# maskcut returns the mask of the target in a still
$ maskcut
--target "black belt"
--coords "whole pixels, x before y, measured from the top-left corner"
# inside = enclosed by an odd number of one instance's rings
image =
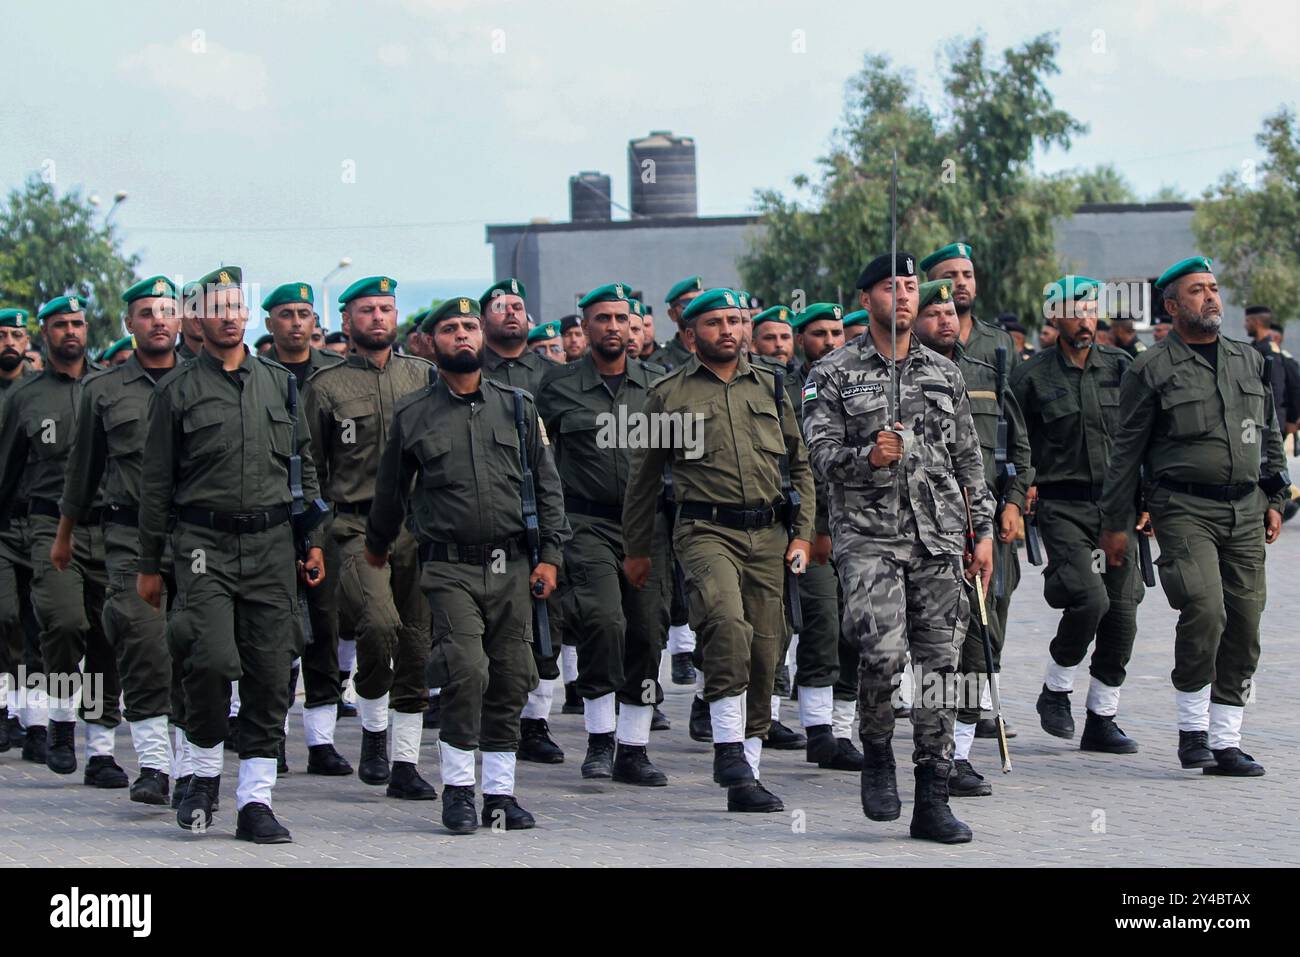
[[[138,506],[131,506],[108,505],[105,510],[104,517],[104,524],[115,524],[132,527],[138,527]]]
[[[521,546],[515,541],[474,545],[429,541],[419,545],[419,557],[422,562],[434,561],[475,565],[489,565],[503,553],[507,560],[519,557],[523,554]]]
[[[617,521],[622,522],[622,505],[609,505],[593,501],[574,495],[566,494],[564,498],[565,512]]]
[[[370,510],[372,506],[373,500],[366,500],[361,502],[351,503],[333,503],[333,508],[336,513],[368,516]]]
[[[28,504],[28,513],[58,519],[62,519],[62,512],[57,502],[39,498],[31,498]],[[96,525],[101,523],[104,511],[100,506],[89,510],[86,519],[76,524],[82,525]]]
[[[700,503],[687,501],[680,503],[678,517],[682,518],[708,521],[735,529],[750,529],[769,527],[777,522],[777,510],[772,506],[753,508],[733,505]]]
[[[26,500],[13,502],[10,506],[7,513],[11,519],[26,518],[29,513],[29,504]]]
[[[1230,485],[1207,485],[1196,483],[1179,482],[1161,477],[1158,481],[1160,485],[1172,491],[1218,501],[1235,501],[1245,497],[1258,487],[1256,483],[1247,482]]]
[[[264,511],[249,513],[229,513],[189,507],[180,507],[176,513],[180,521],[227,533],[244,534],[260,532],[287,522],[290,517],[290,508],[286,504]]]
[[[1085,483],[1063,482],[1037,486],[1038,499],[1047,500],[1078,501],[1096,502],[1100,500],[1102,488]]]

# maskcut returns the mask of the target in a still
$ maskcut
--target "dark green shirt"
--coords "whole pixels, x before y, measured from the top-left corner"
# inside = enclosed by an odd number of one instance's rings
[[[397,536],[409,503],[411,527],[418,540],[466,545],[498,545],[514,539],[522,544],[525,527],[522,513],[520,443],[514,415],[513,390],[484,377],[475,396],[457,397],[442,379],[398,401],[390,435],[379,466],[373,504],[367,520],[366,546],[374,554],[385,554]],[[563,545],[572,537],[564,512],[562,487],[531,396],[523,396],[527,452],[535,483],[542,562],[561,566]]]
[[[680,367],[686,363],[693,354],[683,345],[679,331],[664,345],[660,346],[650,355],[648,360],[670,371]]]
[[[957,342],[953,356],[966,386],[972,416],[979,439],[987,487],[999,503],[1013,504],[1023,511],[1028,490],[1034,482],[1035,474],[1031,461],[1031,448],[1020,405],[1004,379],[1000,405],[997,367],[972,357]],[[1007,421],[1005,459],[1014,467],[1015,477],[1002,489],[999,483],[997,459],[999,422],[1002,417]]]
[[[298,380],[300,391],[308,378],[319,369],[332,367],[345,361],[345,357],[330,351],[313,348],[309,348],[309,355],[305,364],[296,364],[292,368],[280,358],[273,344],[268,353],[268,357],[290,369]]]
[[[1008,357],[1007,362],[1009,371],[1017,367],[1022,360],[1010,334],[998,327],[975,317],[972,321],[971,335],[964,344],[957,340],[965,354],[996,368],[996,350],[1000,347],[1005,349]]]
[[[557,364],[529,350],[512,359],[502,357],[489,346],[484,345],[482,374],[486,378],[510,387],[522,388],[534,397],[546,372]]]
[[[220,361],[207,351],[182,363],[158,383],[148,405],[146,454],[142,469],[140,500],[140,573],[157,573],[167,534],[168,517],[177,507],[193,507],[228,513],[260,512],[293,501],[288,482],[288,462],[293,450],[294,422],[287,408],[289,371],[272,360],[245,351],[243,362],[234,372],[225,371]],[[308,427],[301,400],[298,407],[297,450],[302,459],[302,485],[308,501],[319,496]]]

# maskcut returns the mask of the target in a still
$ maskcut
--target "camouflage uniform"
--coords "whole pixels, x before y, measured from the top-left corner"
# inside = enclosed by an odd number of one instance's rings
[[[873,745],[889,740],[895,727],[891,693],[902,673],[909,648],[923,682],[912,711],[916,763],[951,758],[955,702],[946,690],[935,707],[935,690],[925,683],[929,674],[948,684],[956,672],[969,609],[962,587],[962,560],[965,526],[962,488],[970,491],[976,537],[982,540],[992,534],[993,502],[986,489],[978,438],[958,367],[915,341],[898,368],[899,391],[898,418],[904,425],[904,455],[899,466],[877,469],[868,462],[877,432],[889,428],[891,364],[877,353],[870,335],[864,335],[814,364],[804,392],[805,426],[814,470],[827,483],[829,522],[834,543],[834,555],[845,598],[843,629],[860,641],[860,712],[862,741]]]

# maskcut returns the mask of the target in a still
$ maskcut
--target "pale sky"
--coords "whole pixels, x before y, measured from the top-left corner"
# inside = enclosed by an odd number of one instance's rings
[[[250,282],[317,281],[344,255],[355,264],[330,286],[379,272],[406,282],[488,278],[492,267],[483,225],[568,216],[567,177],[592,168],[613,175],[614,200],[627,205],[626,141],[658,128],[696,137],[701,215],[752,212],[755,188],[786,187],[796,172],[812,172],[842,114],[844,85],[868,51],[886,53],[932,90],[945,42],[983,30],[995,51],[1044,31],[1059,31],[1061,73],[1049,82],[1060,105],[1091,126],[1070,152],[1041,157],[1044,172],[1111,161],[1144,196],[1169,183],[1196,196],[1225,171],[1259,157],[1253,140],[1265,115],[1300,100],[1300,15],[1296,4],[1227,0],[1079,3],[1048,1],[889,5],[859,2],[494,2],[490,0],[314,0],[118,3],[2,0],[8,68],[0,105],[0,185],[11,189],[31,173],[53,168],[59,190],[80,186],[109,200],[117,189],[130,194],[115,216],[129,250],[142,254],[141,273],[199,275],[221,262],[242,264]]]

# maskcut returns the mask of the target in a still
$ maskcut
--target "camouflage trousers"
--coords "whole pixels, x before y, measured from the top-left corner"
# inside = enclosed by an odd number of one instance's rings
[[[968,621],[969,603],[963,588],[960,555],[931,556],[918,542],[906,558],[868,538],[843,534],[835,538],[834,553],[844,595],[843,633],[856,639],[860,651],[859,674],[860,735],[864,742],[879,742],[892,736],[895,723],[893,708],[909,650],[918,681],[912,708],[914,764],[952,758],[954,723],[960,688],[959,654]]]

